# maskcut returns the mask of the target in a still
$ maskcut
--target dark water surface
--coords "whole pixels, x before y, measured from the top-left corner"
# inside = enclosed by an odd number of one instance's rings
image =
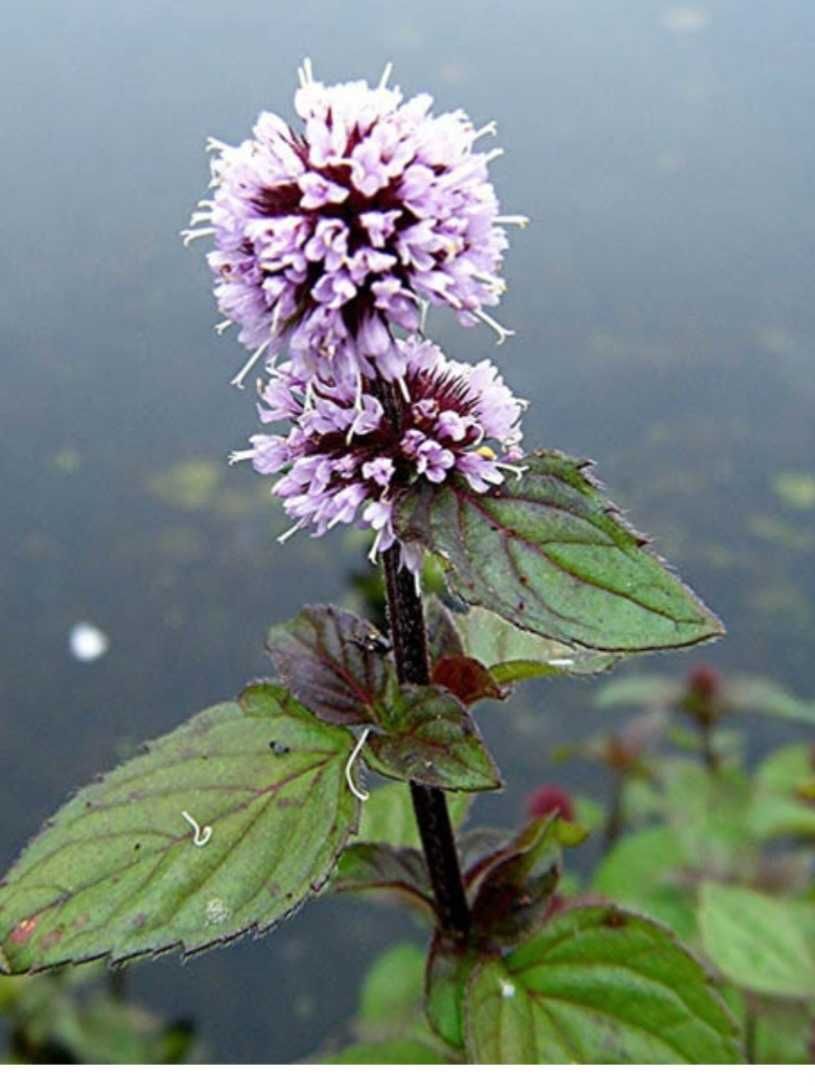
[[[239,141],[264,106],[289,114],[297,63],[310,54],[322,79],[377,78],[389,58],[405,91],[433,91],[440,107],[464,106],[479,123],[495,117],[506,154],[494,167],[504,208],[532,216],[531,228],[515,236],[506,267],[511,288],[499,316],[519,333],[500,349],[485,329],[465,331],[436,316],[430,330],[458,358],[499,360],[516,391],[534,401],[526,422],[528,446],[549,445],[595,457],[614,494],[728,624],[730,637],[710,650],[655,662],[674,672],[694,659],[769,673],[815,697],[815,391],[813,306],[815,10],[810,0],[765,4],[526,0],[514,4],[287,0],[272,2],[33,0],[4,9],[0,65],[2,234],[3,241],[0,574],[3,632],[0,654],[0,868],[72,788],[195,710],[235,693],[246,678],[265,671],[263,631],[308,601],[349,600],[348,576],[361,567],[359,542],[336,531],[323,541],[273,542],[283,523],[251,471],[225,468],[225,455],[254,427],[253,399],[227,386],[243,355],[231,338],[217,339],[204,250],[183,251],[177,234],[208,181],[203,142],[208,134]],[[325,899],[261,942],[248,941],[181,966],[176,958],[133,968],[132,989],[156,1008],[196,1017],[215,1060],[281,1061],[304,1057],[351,1014],[365,966],[410,921],[361,905]],[[525,792],[557,773],[603,796],[600,775],[550,768],[547,751],[556,740],[609,722],[590,709],[590,684],[537,685],[483,720],[510,785],[503,796],[478,800],[478,819],[503,822],[517,816]],[[85,620],[107,632],[111,649],[94,663],[80,663],[68,653],[68,630]],[[758,724],[750,742],[755,752],[782,733]]]

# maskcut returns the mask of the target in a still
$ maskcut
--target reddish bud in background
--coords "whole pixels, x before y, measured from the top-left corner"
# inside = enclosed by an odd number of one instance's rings
[[[690,670],[688,677],[688,688],[697,697],[708,700],[717,697],[721,690],[722,680],[719,671],[707,665],[700,665]]]
[[[559,787],[552,785],[544,785],[532,792],[527,801],[527,813],[534,818],[541,818],[555,812],[566,821],[574,821],[575,815],[573,802],[569,794]]]

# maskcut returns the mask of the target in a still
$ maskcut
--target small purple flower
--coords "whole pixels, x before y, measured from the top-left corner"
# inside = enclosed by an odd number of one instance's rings
[[[250,460],[259,474],[282,474],[273,489],[298,528],[308,527],[319,537],[338,523],[368,525],[376,531],[372,557],[395,544],[392,517],[394,497],[421,478],[441,485],[453,471],[460,473],[474,490],[483,492],[503,481],[503,472],[520,470],[513,462],[522,456],[520,418],[526,404],[511,393],[491,361],[470,365],[446,359],[438,346],[417,337],[393,342],[394,366],[400,373],[399,426],[394,424],[377,395],[377,380],[324,381],[306,377],[294,361],[280,365],[264,386],[259,383],[261,421],[289,422],[288,435],[254,435],[250,449],[232,454],[232,462]],[[422,557],[417,547],[403,546],[402,559],[415,571]]]
[[[500,216],[487,165],[501,151],[479,152],[473,148],[480,137],[494,132],[493,124],[477,131],[462,110],[432,115],[432,98],[423,94],[404,102],[400,90],[387,87],[389,68],[376,88],[361,81],[327,87],[313,79],[309,61],[304,62],[294,104],[303,126],[299,132],[271,113],[261,113],[251,137],[235,148],[211,140],[213,199],[200,202],[184,241],[214,234],[215,248],[209,255],[218,306],[227,319],[217,328],[238,324],[240,341],[254,353],[233,383],[239,384],[257,359],[280,350],[286,340],[299,373],[322,381],[379,376],[390,381],[403,376],[394,363],[392,324],[411,334],[418,330],[424,303],[453,307],[464,325],[483,319],[503,338],[507,333],[484,310],[498,302],[505,284],[498,274],[507,240],[502,224],[526,222],[521,216]]]

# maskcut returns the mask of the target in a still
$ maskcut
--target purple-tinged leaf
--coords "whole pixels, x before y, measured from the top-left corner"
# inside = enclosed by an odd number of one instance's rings
[[[385,733],[371,733],[363,750],[364,759],[371,768],[385,776],[455,791],[480,791],[500,788],[502,782],[497,768],[466,708],[450,692],[438,687],[405,685],[395,691],[388,705],[388,716]]]
[[[390,685],[396,678],[381,634],[373,624],[351,613],[329,606],[311,606],[303,609],[297,617],[270,630],[266,644],[281,681],[296,697],[322,720],[328,723],[350,725],[376,721],[377,705],[385,698]]]
[[[425,602],[425,623],[430,657],[432,664],[445,656],[456,656],[467,655],[458,629],[457,617],[452,614],[436,596],[429,596]]]
[[[508,695],[508,691],[498,685],[488,669],[475,658],[467,656],[443,656],[434,664],[430,678],[434,684],[445,688],[455,695],[463,704],[468,705],[483,699],[504,700]]]
[[[433,894],[424,857],[419,850],[411,848],[394,848],[388,845],[364,842],[351,845],[342,853],[330,887],[335,892],[375,892],[389,896],[402,897],[435,917]]]

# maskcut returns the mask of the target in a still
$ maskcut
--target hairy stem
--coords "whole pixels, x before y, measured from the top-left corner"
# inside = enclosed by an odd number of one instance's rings
[[[464,939],[470,927],[470,918],[455,841],[444,791],[410,782],[412,801],[436,903],[440,925],[444,933]],[[426,686],[430,681],[427,640],[421,599],[412,574],[400,566],[398,546],[391,546],[382,557],[386,590],[390,631],[397,674],[400,682]],[[398,429],[401,405],[391,386],[382,382],[378,390],[387,412]]]

